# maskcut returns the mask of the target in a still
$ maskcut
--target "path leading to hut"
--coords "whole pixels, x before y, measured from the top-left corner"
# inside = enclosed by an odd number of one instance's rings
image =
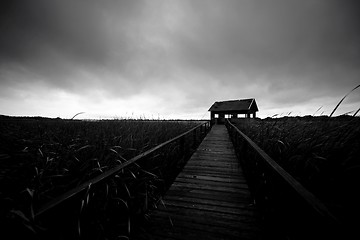
[[[163,199],[164,204],[160,203],[157,209],[152,212],[149,223],[144,227],[144,231],[137,232],[134,239],[194,239],[198,240],[207,239],[262,239],[262,233],[259,219],[241,167],[236,157],[234,149],[226,128],[224,125],[214,125],[197,150],[189,160],[182,172],[180,173]]]

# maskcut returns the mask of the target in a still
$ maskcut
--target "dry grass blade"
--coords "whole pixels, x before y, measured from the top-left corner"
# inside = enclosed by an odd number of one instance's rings
[[[131,175],[134,179],[137,179],[136,175],[131,171],[132,170],[127,169]]]
[[[150,172],[143,169],[141,169],[139,170],[155,178],[158,178],[158,176]]]
[[[6,154],[0,154],[0,160],[10,159],[11,158],[10,155]]]
[[[131,194],[126,184],[124,182],[123,184],[125,189],[127,193],[129,198],[132,198]]]
[[[76,114],[70,119],[72,120],[77,116],[86,112],[80,112]]]
[[[30,223],[32,222],[26,217],[24,213],[18,210],[11,210],[10,212],[15,216],[16,216],[22,220],[24,226],[31,231],[31,232],[36,233],[36,231]]]
[[[360,110],[360,108],[354,113],[353,117],[355,117]]]
[[[131,221],[129,216],[128,221],[128,230],[127,228],[128,231],[129,236],[131,232]]]
[[[30,220],[26,217],[24,213],[19,210],[11,210],[10,212],[15,215],[19,217],[26,222],[30,222]]]
[[[355,90],[360,87],[360,84],[358,85],[345,95],[339,102],[333,110],[330,115],[331,118],[332,116],[340,105],[349,94]]]
[[[113,200],[117,200],[123,203],[126,208],[129,209],[127,201],[126,201],[121,198],[113,198]]]
[[[172,220],[170,216],[168,217],[169,219],[169,221],[172,227],[174,227],[173,221]]]
[[[79,216],[77,223],[78,236],[81,237],[81,227],[80,218]]]
[[[121,239],[127,239],[128,240],[130,238],[126,236],[121,235],[123,236],[120,236],[116,237],[120,240]]]
[[[114,153],[122,160],[126,162],[128,160],[126,159],[120,154],[115,150],[112,148],[111,148],[108,150]]]
[[[165,203],[161,197],[159,200],[161,204],[162,204],[165,209],[167,208]]]
[[[84,199],[82,199],[80,209],[80,214],[83,210],[85,206],[86,207],[87,204],[88,206],[89,200],[89,195],[91,187],[91,183],[89,184],[88,185],[88,186],[86,190],[86,192],[84,196]]]
[[[322,106],[318,108],[313,115],[314,117],[316,113],[321,110],[323,106]]]
[[[104,185],[106,186],[106,195],[105,195],[107,199],[109,192],[109,185],[108,184]]]
[[[75,150],[75,152],[78,152],[85,149],[92,147],[91,145],[85,145],[85,146],[78,148],[80,149]]]
[[[348,115],[354,112],[355,111],[349,111],[347,112],[346,112],[340,115]]]

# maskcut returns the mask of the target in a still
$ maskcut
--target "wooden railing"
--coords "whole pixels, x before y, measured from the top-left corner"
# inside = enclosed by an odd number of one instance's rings
[[[149,150],[107,171],[67,192],[36,210],[34,214],[34,221],[39,230],[38,235],[43,238],[70,239],[82,238],[89,239],[97,238],[100,233],[105,237],[111,239],[122,231],[126,237],[130,236],[133,226],[142,221],[148,210],[155,206],[172,183],[187,161],[209,131],[211,127],[210,121],[205,121],[192,129]]]
[[[336,237],[343,237],[347,234],[337,219],[318,198],[304,187],[270,157],[255,143],[228,120],[225,123],[234,146],[237,156],[240,161],[254,197],[255,203],[260,211],[264,221],[264,225],[269,234],[274,234],[277,238],[294,239],[336,239]]]

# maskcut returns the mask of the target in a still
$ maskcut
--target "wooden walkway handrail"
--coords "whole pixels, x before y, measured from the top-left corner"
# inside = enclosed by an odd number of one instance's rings
[[[210,121],[206,121],[198,125],[184,133],[177,136],[149,150],[144,152],[113,168],[106,171],[90,180],[89,180],[70,190],[63,194],[41,207],[36,211],[35,210],[34,219],[38,218],[46,212],[60,204],[66,200],[71,198],[80,193],[91,188],[95,185],[105,181],[129,165],[133,164],[157,151],[158,151],[170,144],[180,140],[181,141],[186,136],[192,134],[195,136],[197,129],[200,129],[200,133],[206,133],[210,130],[211,125]]]
[[[309,217],[314,219],[304,219],[303,216],[299,217],[298,222],[302,221],[317,222],[319,226],[323,225],[317,230],[322,231],[328,231],[327,235],[331,235],[332,231],[339,233],[340,225],[341,225],[337,218],[332,214],[324,203],[317,198],[314,194],[309,191],[277,163],[255,143],[228,120],[225,123],[227,127],[238,156],[243,164],[246,165],[245,170],[249,176],[249,178],[259,178],[250,180],[249,183],[255,193],[255,201],[261,202],[267,208],[273,206],[267,206],[274,203],[274,199],[284,201],[277,207],[271,211],[282,211],[278,209],[281,208],[284,203],[292,206],[284,210],[285,211],[296,209],[298,203],[303,204]],[[287,198],[286,194],[291,194],[295,196],[290,198],[298,200],[296,202],[288,202],[283,198]],[[303,207],[293,211],[302,213]],[[251,150],[251,154],[246,156],[248,150]],[[263,209],[265,213],[272,210],[267,209]],[[282,196],[273,196],[270,194],[278,194]],[[276,183],[271,183],[271,181],[276,180]],[[280,212],[274,212],[271,214],[277,214]],[[258,199],[262,197],[262,201]],[[291,213],[287,213],[286,214],[291,215]],[[295,218],[298,216],[291,216]],[[296,226],[301,228],[303,226]],[[289,219],[284,221],[290,221]]]

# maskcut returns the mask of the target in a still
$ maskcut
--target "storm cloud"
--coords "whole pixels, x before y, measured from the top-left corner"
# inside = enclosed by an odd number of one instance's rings
[[[358,1],[322,0],[313,1],[277,0],[268,1],[262,0],[223,0],[172,1],[160,0],[114,1],[76,0],[45,0],[23,1],[17,0],[2,2],[0,14],[0,114],[17,115],[29,115],[66,116],[74,113],[70,111],[84,111],[105,116],[117,116],[132,112],[150,115],[160,114],[165,117],[196,118],[202,117],[214,101],[254,97],[258,103],[261,117],[287,110],[309,115],[323,104],[329,113],[343,95],[360,83],[360,5]],[[344,111],[355,110],[360,106],[360,94],[355,92],[344,101]]]

